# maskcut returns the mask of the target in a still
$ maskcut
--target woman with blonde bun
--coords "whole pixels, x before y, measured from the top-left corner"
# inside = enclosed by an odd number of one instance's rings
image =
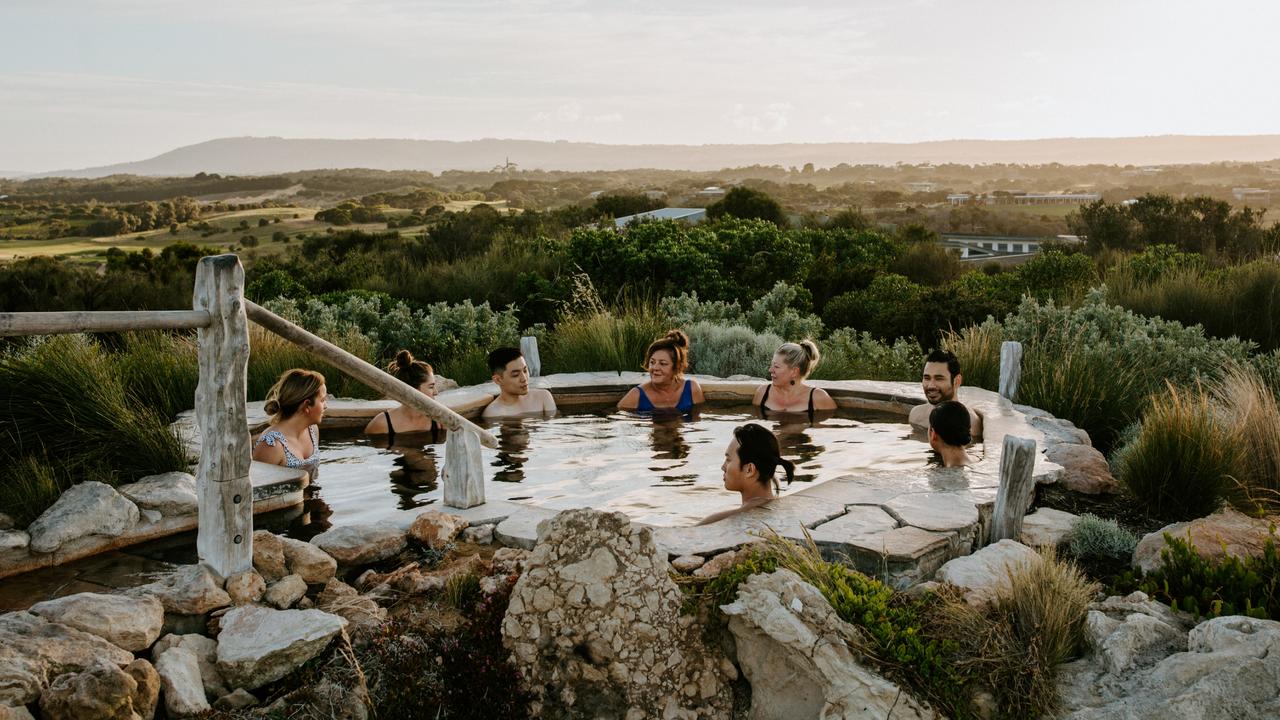
[[[401,403],[397,408],[375,415],[366,426],[364,432],[373,435],[387,435],[388,444],[395,444],[396,434],[431,432],[433,442],[437,442],[441,427],[433,419],[418,411]],[[436,381],[431,364],[415,359],[409,350],[401,349],[387,368],[387,372],[406,384],[433,399],[437,394]]]
[[[254,442],[252,454],[253,460],[306,470],[314,481],[317,477],[319,464],[318,441],[318,427],[330,398],[323,374],[311,370],[296,368],[284,372],[269,392],[264,408],[271,416],[270,427]]]
[[[758,405],[762,415],[770,412],[781,413],[807,413],[811,416],[817,411],[837,409],[836,403],[825,390],[808,385],[804,382],[816,367],[820,358],[818,347],[812,340],[807,339],[798,343],[790,342],[782,344],[773,356],[768,372],[771,382],[758,388],[752,403]]]
[[[688,365],[688,350],[689,340],[686,334],[679,330],[670,330],[662,337],[651,343],[646,352],[644,369],[649,373],[650,380],[631,389],[618,404],[618,409],[645,412],[671,410],[686,414],[696,405],[704,402],[703,391],[695,379],[683,377]]]

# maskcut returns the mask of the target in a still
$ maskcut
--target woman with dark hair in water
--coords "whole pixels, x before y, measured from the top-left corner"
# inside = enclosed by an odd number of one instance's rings
[[[698,525],[709,524],[753,508],[761,506],[775,499],[780,489],[775,473],[779,466],[783,467],[788,483],[794,479],[795,463],[781,457],[778,440],[769,430],[755,423],[748,423],[735,428],[732,439],[725,451],[725,459],[722,466],[724,486],[726,490],[739,492],[741,503],[738,508],[714,514],[700,521]]]
[[[435,443],[441,430],[440,425],[424,414],[401,403],[396,409],[383,412],[373,417],[366,426],[364,432],[373,435],[388,435],[388,445],[395,444],[395,438],[397,434],[430,432]],[[427,396],[434,398],[437,394],[436,381],[431,364],[415,359],[409,350],[401,350],[387,368],[388,373]]]
[[[675,410],[681,413],[688,413],[696,405],[704,402],[703,390],[695,379],[683,377],[688,365],[688,352],[689,340],[686,334],[679,330],[670,330],[662,337],[651,343],[646,352],[644,369],[651,375],[649,381],[631,389],[618,404],[619,409],[643,412],[659,410]]]

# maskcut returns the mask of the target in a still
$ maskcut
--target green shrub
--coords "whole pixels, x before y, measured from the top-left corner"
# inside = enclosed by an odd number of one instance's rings
[[[1243,615],[1260,619],[1280,619],[1280,557],[1277,553],[1274,524],[1261,554],[1243,559],[1229,555],[1221,560],[1212,560],[1201,557],[1189,541],[1164,533],[1166,546],[1161,552],[1161,567],[1139,580],[1139,588],[1154,598],[1197,617],[1216,617],[1230,615]]]
[[[367,399],[377,399],[380,393],[351,378],[335,367],[318,359],[308,351],[256,325],[250,325],[250,354],[247,372],[247,398],[251,401],[264,399],[268,391],[285,371],[294,368],[305,368],[318,371],[325,376],[327,389],[334,396]],[[377,363],[377,358],[373,356],[371,343],[363,335],[353,331],[344,337],[329,337],[325,338],[364,360]]]
[[[900,338],[892,344],[881,342],[872,337],[870,333],[844,328],[832,333],[826,340],[819,343],[822,354],[820,362],[813,375],[814,379],[829,379],[834,380],[859,379],[893,381],[914,381],[919,379],[925,357],[916,341]]]
[[[782,337],[769,333],[758,333],[751,328],[737,325],[725,326],[703,321],[684,328],[689,337],[690,343],[689,351],[691,372],[726,377],[733,375],[747,375],[760,378],[766,373],[776,350],[783,342]]]
[[[954,353],[960,362],[961,372],[964,385],[998,391],[1000,366],[1000,350],[1004,339],[1002,335],[1003,328],[996,322],[987,322],[980,325],[972,325],[964,328],[958,332],[949,331],[943,335],[942,347]]]
[[[1118,478],[1149,513],[1161,518],[1185,520],[1201,517],[1213,511],[1226,496],[1233,484],[1231,478],[1237,467],[1237,449],[1228,426],[1217,411],[1210,397],[1203,389],[1179,390],[1170,385],[1164,393],[1153,395],[1136,434],[1113,455],[1112,463]]]
[[[599,310],[563,318],[541,352],[544,374],[589,371],[639,371],[645,362],[644,354],[649,344],[668,329],[666,320],[647,306],[636,306],[617,313]]]
[[[1115,520],[1101,518],[1095,515],[1086,513],[1080,517],[1070,531],[1070,551],[1072,556],[1082,559],[1099,558],[1128,561],[1132,556],[1139,540],[1132,532],[1119,526]]]
[[[807,292],[801,287],[778,282],[766,293],[754,301],[748,311],[742,311],[737,302],[711,301],[699,301],[696,292],[682,294],[678,297],[663,298],[659,305],[659,312],[668,317],[673,326],[684,328],[699,322],[706,322],[726,326],[745,326],[761,333],[770,333],[790,341],[819,338],[823,333],[823,321],[815,315],[800,313],[800,308],[807,306]]]

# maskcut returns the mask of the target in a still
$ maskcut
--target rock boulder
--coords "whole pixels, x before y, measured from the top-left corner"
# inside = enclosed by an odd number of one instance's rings
[[[436,548],[440,548],[451,542],[464,530],[468,527],[469,522],[458,516],[432,510],[421,513],[417,516],[409,528],[409,535],[421,544]]]
[[[739,665],[753,688],[749,720],[789,720],[793,718],[860,718],[913,719],[937,717],[895,685],[863,665],[849,643],[859,637],[857,630],[839,618],[822,594],[792,571],[781,569],[767,575],[753,575],[739,586],[736,601],[721,608],[729,618],[729,628],[734,637]]]
[[[231,605],[231,596],[222,588],[223,582],[206,565],[199,564],[181,567],[164,580],[130,589],[128,593],[132,595],[152,595],[160,601],[167,612],[183,615],[198,615]]]
[[[1045,453],[1047,459],[1062,466],[1063,472],[1058,481],[1067,489],[1078,493],[1094,495],[1101,494],[1113,494],[1119,492],[1119,484],[1112,474],[1110,467],[1102,453],[1087,444],[1060,443],[1047,446]]]
[[[950,583],[964,589],[966,601],[975,606],[983,606],[995,601],[998,595],[1010,587],[1010,575],[1031,563],[1041,562],[1040,554],[1025,545],[1006,539],[985,547],[970,555],[950,560],[939,569],[935,577],[937,581]]]
[[[1270,526],[1277,522],[1280,518],[1259,519],[1250,517],[1230,508],[1226,508],[1209,516],[1186,522],[1171,524],[1143,537],[1135,550],[1132,565],[1148,573],[1158,568],[1161,563],[1160,555],[1166,544],[1163,535],[1167,533],[1178,539],[1189,540],[1198,554],[1207,559],[1220,560],[1227,556],[1243,557],[1259,557],[1270,534]],[[1280,546],[1280,536],[1276,542]]]
[[[27,612],[14,612],[0,615],[0,704],[25,705],[35,701],[43,687],[63,674],[81,672],[104,661],[120,667],[126,666],[134,660],[133,654],[97,636],[43,618]]]
[[[195,476],[184,472],[170,472],[141,478],[138,482],[120,486],[118,491],[142,509],[158,511],[164,516],[192,515],[197,513],[198,501]]]
[[[334,637],[345,628],[347,621],[335,615],[318,610],[274,610],[258,606],[242,606],[228,611],[221,621],[217,650],[217,666],[231,686],[252,690],[283,677],[322,651]]]
[[[136,716],[133,701],[138,688],[137,681],[117,665],[104,661],[77,673],[66,673],[55,679],[40,697],[41,716],[46,720],[131,720]]]
[[[41,514],[28,528],[31,551],[39,553],[53,553],[70,541],[90,536],[117,537],[137,524],[141,516],[138,507],[110,486],[96,481],[86,481],[73,486],[64,492],[55,503]]]
[[[33,605],[28,611],[49,620],[96,635],[125,650],[141,651],[150,647],[160,635],[164,619],[164,608],[157,598],[146,596],[136,597],[95,593],[78,593]]]
[[[633,526],[625,515],[578,508],[559,513],[540,527],[538,540],[513,591],[502,628],[504,642],[522,668],[522,682],[535,697],[534,712],[549,717],[723,718],[727,716],[733,701],[728,682],[737,674],[727,659],[703,643],[700,628],[691,617],[680,615],[682,595],[668,574],[667,558],[656,549],[651,529]]]
[[[405,533],[393,524],[388,522],[341,526],[326,531],[311,539],[312,543],[335,559],[339,564],[347,566],[356,566],[374,563],[395,556],[405,549],[407,545]]]
[[[156,668],[162,685],[165,708],[170,717],[183,718],[211,710],[204,691],[196,655],[188,649],[181,647],[171,647],[160,654],[156,661]]]

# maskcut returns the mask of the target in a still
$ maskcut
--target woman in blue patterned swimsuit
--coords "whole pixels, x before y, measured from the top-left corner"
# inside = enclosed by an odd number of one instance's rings
[[[295,368],[285,372],[269,392],[264,408],[271,416],[271,425],[253,444],[253,460],[306,470],[313,481],[317,478],[319,465],[318,442],[318,425],[322,418],[329,398],[324,376],[316,371]]]
[[[694,406],[704,402],[703,390],[695,379],[682,377],[688,366],[688,337],[680,330],[671,330],[665,336],[654,341],[647,349],[645,367],[650,376],[650,380],[631,389],[618,404],[618,409],[645,412],[659,410],[673,410],[683,413],[690,412]]]

